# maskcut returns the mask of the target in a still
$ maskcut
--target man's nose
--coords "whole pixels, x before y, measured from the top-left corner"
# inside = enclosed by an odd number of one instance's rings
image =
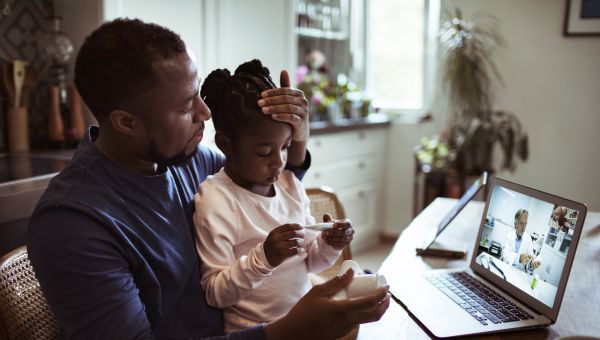
[[[211,112],[210,110],[206,104],[200,97],[201,96],[197,96],[194,100],[194,114],[193,118],[195,123],[201,121],[205,121],[211,118]]]

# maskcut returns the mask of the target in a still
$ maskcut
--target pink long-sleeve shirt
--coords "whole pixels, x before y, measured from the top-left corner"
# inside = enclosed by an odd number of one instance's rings
[[[269,232],[280,225],[288,223],[311,224],[315,221],[310,212],[310,202],[300,181],[290,171],[284,171],[275,185],[275,197],[260,196],[237,186],[223,170],[213,176],[209,176],[200,186],[195,198],[196,210],[194,216],[197,251],[202,260],[202,284],[209,304],[224,309],[225,331],[230,332],[277,319],[287,313],[310,288],[307,273],[318,272],[333,264],[341,252],[325,244],[319,233],[311,230],[305,230],[304,251],[286,260],[275,268],[269,265],[264,252],[263,243]]]

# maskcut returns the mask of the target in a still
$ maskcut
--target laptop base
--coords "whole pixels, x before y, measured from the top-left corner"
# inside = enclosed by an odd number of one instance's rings
[[[447,269],[428,271],[426,275],[432,275],[464,271],[483,282],[489,288],[495,291],[532,315],[533,319],[495,324],[484,325],[474,318],[444,293],[428,281],[423,274],[404,282],[401,286],[391,287],[394,294],[411,313],[417,319],[435,336],[441,338],[519,330],[523,329],[544,327],[550,325],[551,321],[544,316],[534,312],[498,289],[487,283],[469,269]]]

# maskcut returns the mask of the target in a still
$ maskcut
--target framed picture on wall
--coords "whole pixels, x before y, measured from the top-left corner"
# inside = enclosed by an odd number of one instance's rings
[[[563,34],[566,36],[600,36],[600,0],[567,0],[567,7],[565,13],[565,18]]]

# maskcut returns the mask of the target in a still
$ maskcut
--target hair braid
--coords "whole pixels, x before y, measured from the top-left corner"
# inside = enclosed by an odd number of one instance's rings
[[[227,101],[231,97],[225,93],[231,91],[230,87],[231,75],[227,69],[216,69],[209,74],[205,80],[201,88],[201,96],[212,112],[213,121],[217,130],[223,123],[224,116],[227,112]]]
[[[265,117],[260,111],[257,102],[262,91],[276,87],[269,75],[269,69],[262,66],[261,62],[256,59],[238,66],[233,76],[227,69],[218,69],[211,72],[202,85],[201,92],[202,97],[212,112],[215,129],[233,137],[240,130],[255,126],[257,122]]]

